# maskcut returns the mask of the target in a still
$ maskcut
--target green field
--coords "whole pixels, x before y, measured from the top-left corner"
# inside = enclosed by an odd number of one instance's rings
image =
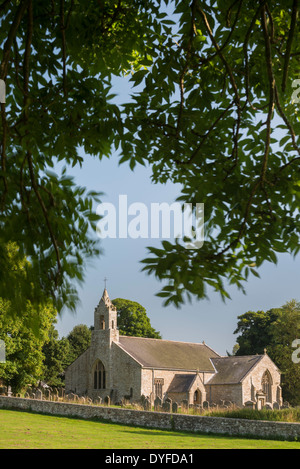
[[[180,432],[140,428],[108,423],[37,414],[25,412],[8,410],[0,410],[0,449],[285,449],[300,449],[300,442],[291,442],[249,439],[220,436],[203,435]]]

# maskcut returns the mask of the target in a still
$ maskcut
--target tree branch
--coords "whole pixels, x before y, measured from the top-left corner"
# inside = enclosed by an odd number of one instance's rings
[[[4,10],[6,7],[11,1],[12,0],[6,0],[2,2],[0,6],[0,11]]]
[[[261,11],[267,0],[264,0],[259,6],[254,16],[251,21],[250,25],[247,31],[243,45],[243,49],[245,62],[245,85],[247,101],[255,109],[252,104],[249,95],[250,80],[249,75],[249,68],[248,49],[248,45],[250,38],[251,33],[255,25],[255,23],[259,16]]]
[[[16,36],[17,31],[26,9],[28,5],[28,0],[23,0],[19,5],[15,16],[8,34],[7,39],[4,45],[2,62],[0,66],[0,79],[6,80],[6,77],[8,68],[9,60],[10,53],[13,42]]]
[[[265,149],[262,166],[261,173],[261,179],[264,183],[267,166],[267,163],[270,149],[271,133],[272,130],[271,125],[272,117],[274,112],[275,104],[275,78],[273,72],[272,57],[272,53],[270,40],[268,30],[266,15],[266,8],[264,7],[261,14],[261,18],[264,38],[265,42],[265,51],[267,68],[269,83],[269,107],[267,119],[267,133]]]
[[[287,79],[288,75],[288,71],[290,58],[292,46],[295,30],[298,17],[298,0],[294,0],[293,2],[292,13],[291,22],[287,43],[284,65],[283,70],[282,86],[282,91],[285,92],[286,88]]]
[[[56,255],[58,270],[54,280],[55,280],[55,286],[59,285],[58,284],[58,280],[61,272],[61,262],[59,250],[55,235],[54,235],[50,221],[48,216],[48,212],[46,207],[40,194],[39,189],[38,183],[37,183],[35,178],[32,160],[32,155],[28,150],[27,155],[27,159],[29,168],[30,176],[32,187],[35,193],[42,210],[48,230]]]
[[[182,165],[187,165],[192,163],[199,152],[206,139],[207,139],[218,123],[225,115],[228,111],[233,105],[235,101],[234,99],[227,107],[218,117],[213,123],[203,137],[200,143],[197,147],[193,152],[188,161],[184,162],[179,162],[181,161],[176,160],[176,163]]]
[[[180,127],[181,120],[184,106],[184,78],[187,71],[189,67],[189,63],[190,61],[192,44],[194,36],[195,26],[194,22],[195,4],[195,0],[194,0],[190,8],[191,10],[191,24],[190,35],[189,40],[187,46],[187,55],[185,64],[179,78],[180,94],[180,104],[177,122],[176,133],[176,137],[178,138],[179,137]]]
[[[63,89],[64,97],[68,96],[67,95],[66,76],[66,40],[65,36],[64,9],[64,0],[60,0],[60,29],[62,37],[62,51],[63,71]]]

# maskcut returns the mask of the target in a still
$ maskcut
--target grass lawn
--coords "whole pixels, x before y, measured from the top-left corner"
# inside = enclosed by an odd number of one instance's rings
[[[6,410],[0,410],[0,449],[285,449],[300,449],[300,442],[291,442],[249,439],[220,436],[203,435],[153,429],[149,429],[92,421],[53,416],[41,415],[27,412]]]

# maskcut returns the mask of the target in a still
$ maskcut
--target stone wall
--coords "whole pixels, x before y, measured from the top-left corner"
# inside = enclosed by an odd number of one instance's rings
[[[117,345],[113,343],[112,346],[113,363],[114,365],[112,370],[113,378],[112,387],[115,391],[114,402],[119,402],[122,398],[126,396],[131,395],[132,400],[137,401],[141,396],[140,392],[141,386],[141,368],[139,364],[130,356],[122,351]]]
[[[0,408],[17,409],[55,415],[74,417],[79,417],[85,419],[97,418],[121,424],[181,431],[208,433],[244,436],[252,436],[258,438],[280,439],[291,440],[300,439],[300,423],[291,423],[260,421],[214,417],[208,417],[192,415],[177,414],[116,408],[102,406],[74,404],[13,397],[0,396]]]
[[[67,389],[75,393],[82,394],[86,394],[88,387],[88,372],[90,368],[90,349],[88,349],[81,355],[67,368],[65,376],[65,385]]]
[[[238,406],[241,407],[243,406],[243,400],[242,396],[243,388],[242,384],[238,383],[240,384],[226,385],[227,384],[221,385],[209,385],[209,384],[205,386],[206,390],[206,398],[210,403],[217,402],[223,399],[233,402]]]
[[[243,403],[247,401],[255,399],[256,392],[262,389],[262,376],[267,369],[272,378],[271,393],[271,398],[267,401],[272,403],[278,401],[278,390],[280,387],[280,374],[276,366],[267,355],[264,355],[261,360],[255,368],[252,373],[248,375],[245,379],[243,383]]]

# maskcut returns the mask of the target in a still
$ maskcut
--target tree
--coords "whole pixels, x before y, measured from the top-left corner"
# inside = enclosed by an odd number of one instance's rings
[[[277,320],[280,314],[279,308],[274,310],[270,310],[266,312],[262,311],[258,311],[256,312],[250,311],[238,317],[238,323],[234,334],[240,334],[237,338],[238,349],[236,349],[236,355],[246,355],[263,354],[266,347],[269,349],[269,345],[273,342],[273,325]]]
[[[53,324],[49,331],[48,338],[42,349],[42,352],[44,356],[43,363],[43,379],[48,385],[53,386],[59,386],[63,385],[63,374],[66,368],[70,363],[70,345],[69,341],[65,338],[59,339],[59,335]]]
[[[164,242],[161,248],[149,248],[150,257],[144,258],[145,270],[168,283],[159,294],[167,302],[179,306],[187,297],[206,298],[208,285],[228,298],[224,281],[242,289],[250,274],[258,275],[257,269],[266,261],[277,263],[277,253],[286,252],[296,255],[299,250],[299,189],[300,131],[297,81],[299,77],[299,6],[297,0],[191,0],[165,1],[174,13],[175,22],[162,11],[163,2],[131,0],[104,1],[54,0],[49,3],[38,0],[22,0],[12,2],[5,0],[0,6],[2,17],[0,40],[2,48],[0,79],[7,81],[7,104],[1,104],[0,247],[12,239],[20,248],[20,255],[30,258],[30,282],[20,282],[19,291],[35,285],[30,296],[51,294],[59,311],[63,305],[74,308],[77,297],[74,281],[83,281],[85,258],[99,254],[99,248],[90,232],[97,220],[92,207],[98,195],[77,186],[67,174],[67,165],[81,165],[80,147],[88,155],[109,156],[114,149],[119,150],[121,163],[150,165],[154,183],[176,182],[182,185],[179,201],[205,204],[205,241],[201,249],[186,249],[183,242]],[[112,103],[111,76],[123,76],[131,72],[135,93],[120,107]],[[2,286],[2,279],[9,281],[12,273],[7,270],[5,259],[0,256],[0,296],[5,298],[8,292]],[[54,173],[57,161],[66,165],[60,177]],[[10,301],[15,293],[10,291]]]
[[[85,325],[81,324],[74,327],[67,337],[67,340],[69,344],[69,348],[68,365],[71,363],[89,347],[91,342],[91,328]]]
[[[138,69],[146,58],[148,50],[153,48],[150,25],[157,20],[150,15],[159,9],[154,2],[98,0],[54,0],[49,3],[42,0],[1,1],[0,62],[0,79],[5,81],[7,89],[6,103],[1,103],[0,156],[0,296],[14,302],[20,315],[27,298],[40,303],[42,297],[46,302],[51,295],[58,312],[64,307],[74,309],[78,298],[74,282],[83,282],[85,259],[100,254],[100,249],[93,233],[99,217],[93,212],[93,203],[99,200],[99,194],[77,186],[67,174],[67,167],[83,164],[82,150],[88,155],[109,156],[122,130],[120,110],[112,101],[110,81],[112,74],[119,75],[125,70]],[[14,289],[5,289],[14,279],[14,275],[7,267],[5,248],[9,241],[17,244],[20,250],[20,259],[30,259],[25,277],[19,277]],[[64,165],[61,175],[55,173],[58,162]],[[16,301],[15,292],[21,292],[22,304]]]
[[[300,303],[295,300],[291,300],[280,308],[272,309],[266,312],[261,311],[255,312],[248,312],[238,317],[238,323],[237,328],[234,333],[239,335],[237,339],[238,347],[235,355],[243,355],[262,354],[266,348],[268,354],[282,373],[282,386],[284,398],[294,405],[300,405],[300,368],[299,364],[293,362],[292,357],[293,350],[292,344],[295,339],[300,337]]]
[[[287,252],[296,255],[299,251],[299,163],[300,159],[299,84],[299,3],[295,0],[281,0],[274,2],[266,0],[196,0],[190,1],[178,0],[173,3],[178,27],[163,24],[164,40],[157,46],[151,69],[144,71],[142,90],[133,95],[133,104],[127,104],[125,122],[130,148],[122,158],[133,163],[140,160],[152,166],[152,178],[155,183],[175,182],[183,185],[178,201],[194,204],[203,202],[205,209],[205,240],[202,248],[186,249],[183,242],[163,243],[161,248],[149,247],[149,256],[143,260],[145,270],[167,284],[159,294],[166,302],[179,306],[189,297],[206,298],[208,286],[220,293],[223,299],[229,297],[225,283],[243,290],[250,275],[259,276],[257,270],[265,261],[276,263],[278,253]],[[139,71],[132,78],[135,85],[141,76]]]
[[[294,299],[283,305],[277,318],[272,325],[273,344],[269,348],[268,353],[271,353],[274,361],[283,373],[282,384],[286,400],[295,405],[300,405],[300,367],[298,363],[294,363],[292,359],[292,354],[293,350],[292,345],[294,340],[300,338],[300,303]]]
[[[42,351],[44,356],[43,365],[43,379],[49,386],[60,386],[64,384],[64,372],[69,365],[74,361],[90,346],[91,340],[91,328],[89,328],[85,325],[78,325],[74,327],[66,337],[59,338],[58,332],[53,323],[48,335],[48,340],[44,345]]]
[[[0,365],[0,378],[12,387],[13,391],[19,392],[25,385],[36,384],[37,380],[42,379],[43,371],[43,362],[44,358],[43,347],[49,339],[49,335],[57,313],[51,301],[45,302],[44,301],[40,304],[32,303],[29,296],[24,303],[21,291],[16,291],[14,295],[14,303],[8,300],[0,297],[0,339],[5,343],[5,363]],[[10,273],[10,280],[13,284],[6,283],[7,279],[3,280],[7,288],[7,293],[15,289],[26,277],[26,270],[29,262],[20,256],[20,251],[16,245],[10,242],[3,249],[7,263],[6,268]],[[15,305],[22,306],[22,317],[17,311]]]
[[[146,310],[143,306],[136,302],[124,299],[118,298],[111,302],[116,306],[117,310],[117,317],[119,332],[122,335],[152,338],[161,339],[160,333],[153,328],[150,323],[150,320],[146,314]]]
[[[5,363],[1,363],[0,368],[0,377],[6,384],[11,386],[13,392],[20,392],[25,386],[34,385],[43,378],[43,362],[44,358],[43,349],[44,344],[48,341],[48,334],[51,329],[52,324],[57,313],[51,304],[38,309],[34,308],[28,300],[26,308],[21,317],[8,310],[12,307],[9,302],[0,298],[0,339],[4,341],[5,345],[5,354],[6,358]]]

